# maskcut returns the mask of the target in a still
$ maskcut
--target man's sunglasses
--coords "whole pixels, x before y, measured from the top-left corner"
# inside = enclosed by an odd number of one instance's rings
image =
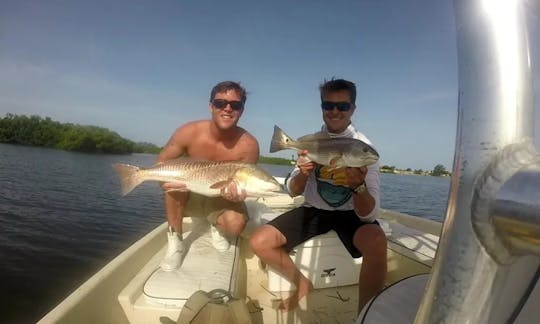
[[[334,109],[335,106],[338,110],[343,112],[348,111],[352,108],[352,104],[348,102],[339,102],[323,101],[321,104],[321,108],[326,111],[330,111]]]
[[[220,109],[224,109],[229,104],[231,108],[232,109],[236,111],[243,109],[244,105],[241,101],[230,101],[223,99],[213,99],[212,101],[212,105],[217,108]]]

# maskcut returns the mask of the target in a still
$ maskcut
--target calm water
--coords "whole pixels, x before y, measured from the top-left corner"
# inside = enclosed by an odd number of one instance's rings
[[[138,165],[151,165],[155,160],[155,156],[145,154],[123,155],[96,155],[0,144],[0,257],[1,263],[0,274],[2,291],[0,302],[1,323],[30,323],[38,320],[89,277],[135,241],[165,220],[161,192],[155,183],[144,183],[131,195],[124,197],[119,196],[119,186],[111,164],[115,162],[125,162]],[[382,207],[441,221],[446,207],[449,179],[430,177],[390,175],[382,174]],[[261,165],[275,176],[286,176],[292,167],[269,165]]]

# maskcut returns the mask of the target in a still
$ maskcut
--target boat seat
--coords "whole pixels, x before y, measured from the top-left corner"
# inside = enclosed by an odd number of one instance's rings
[[[193,223],[189,218],[184,220],[184,224],[187,231],[183,233],[186,250],[180,269],[169,272],[163,272],[159,266],[167,247],[166,241],[160,250],[152,256],[147,264],[119,294],[118,300],[129,322],[159,323],[162,317],[176,321],[184,304],[193,293],[198,290],[208,291],[219,288],[227,291],[236,297],[241,284],[240,257],[239,239],[234,240],[227,252],[219,252],[213,247],[209,224],[201,221],[202,226],[189,226]],[[165,237],[166,225],[164,225],[162,232],[163,240]]]
[[[387,287],[372,299],[364,308],[360,313],[358,318],[355,324],[394,324],[413,323],[421,301],[430,274],[421,274],[405,278]]]
[[[239,258],[239,249],[237,245],[238,238],[232,243],[230,248],[224,252],[220,252],[213,247],[209,223],[203,221],[199,226],[188,232],[184,232],[184,245],[187,249],[180,268],[174,271],[164,271],[160,268],[156,269],[145,282],[143,288],[143,295],[146,301],[151,304],[163,305],[169,307],[182,307],[188,298],[197,290],[209,291],[215,289],[222,289],[234,296],[236,295],[236,286]]]
[[[340,240],[335,231],[330,231],[324,234],[319,235],[295,247],[289,254],[291,258],[301,273],[305,276],[312,282],[315,289],[336,287],[357,284],[362,262],[362,258],[352,258]],[[268,290],[275,292],[288,291],[296,290],[296,286],[284,278],[278,272],[268,265]]]

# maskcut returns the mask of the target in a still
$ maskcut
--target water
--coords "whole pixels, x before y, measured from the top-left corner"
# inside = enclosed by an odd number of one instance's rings
[[[0,299],[0,316],[2,323],[32,323],[39,319],[109,261],[164,220],[163,197],[155,182],[144,183],[135,189],[132,195],[121,197],[116,176],[110,164],[117,162],[123,162],[139,165],[152,165],[157,157],[149,154],[119,155],[97,155],[0,144],[0,256],[1,264],[0,273],[2,292]],[[391,175],[383,174],[381,207],[441,221],[445,210],[449,182],[448,178]],[[286,176],[293,166],[260,165],[275,176]]]

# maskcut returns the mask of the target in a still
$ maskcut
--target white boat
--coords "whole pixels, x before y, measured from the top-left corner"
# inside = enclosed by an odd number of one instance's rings
[[[159,267],[159,263],[165,253],[167,224],[163,223],[122,253],[81,286],[41,320],[40,323],[159,323],[161,317],[167,317],[175,322],[179,315],[181,307],[171,307],[148,301],[143,292],[143,286],[152,273]],[[239,242],[240,260],[240,268],[236,285],[237,296],[243,298],[249,297],[253,310],[253,323],[288,323],[292,321],[300,323],[354,323],[357,315],[357,286],[353,285],[316,289],[295,312],[282,312],[277,310],[278,302],[282,297],[288,296],[289,292],[270,291],[269,282],[269,271],[262,266],[259,260],[250,250],[246,239]],[[380,220],[383,224],[389,240],[389,261],[387,281],[388,285],[415,274],[429,273],[432,266],[441,227],[441,223],[381,209]],[[286,195],[266,199],[265,205],[273,208],[274,215],[300,204],[302,199],[293,199]],[[190,218],[186,218],[184,222],[185,231],[190,232],[193,226]],[[326,242],[337,240],[334,232],[326,235]],[[353,269],[352,259],[347,254],[346,258],[352,261],[342,265]],[[248,201],[248,210],[261,203]],[[333,254],[341,253],[332,245],[328,250]],[[281,285],[278,277],[274,284]],[[357,281],[358,275],[357,271],[353,276]],[[311,250],[307,246],[304,251]],[[346,250],[340,247],[346,255]]]
[[[277,309],[279,299],[286,297],[290,292],[278,291],[285,284],[251,252],[245,240],[240,240],[235,249],[240,255],[231,290],[239,297],[248,300],[253,323],[438,323],[538,323],[540,298],[538,279],[540,274],[540,160],[532,142],[534,126],[534,102],[529,51],[524,16],[529,7],[540,9],[536,2],[456,0],[454,4],[458,36],[459,82],[458,132],[450,195],[444,224],[386,210],[379,212],[388,240],[388,271],[385,284],[390,287],[378,296],[357,316],[357,286],[348,284],[339,276],[324,276],[319,288],[305,298],[296,311],[282,312]],[[176,322],[181,310],[181,306],[152,301],[144,290],[148,278],[155,272],[164,253],[166,224],[163,224],[134,244],[97,273],[41,319],[39,323],[143,323]],[[310,272],[321,270],[317,262],[329,257],[323,249],[337,251],[340,247],[328,247],[332,238],[330,234],[319,243],[308,244],[297,250],[308,255],[319,253],[317,257],[308,258],[304,270]],[[275,213],[294,207],[301,202],[284,195],[263,202]],[[358,260],[337,265],[356,272],[359,264]],[[193,225],[186,220],[185,228],[189,231]]]

